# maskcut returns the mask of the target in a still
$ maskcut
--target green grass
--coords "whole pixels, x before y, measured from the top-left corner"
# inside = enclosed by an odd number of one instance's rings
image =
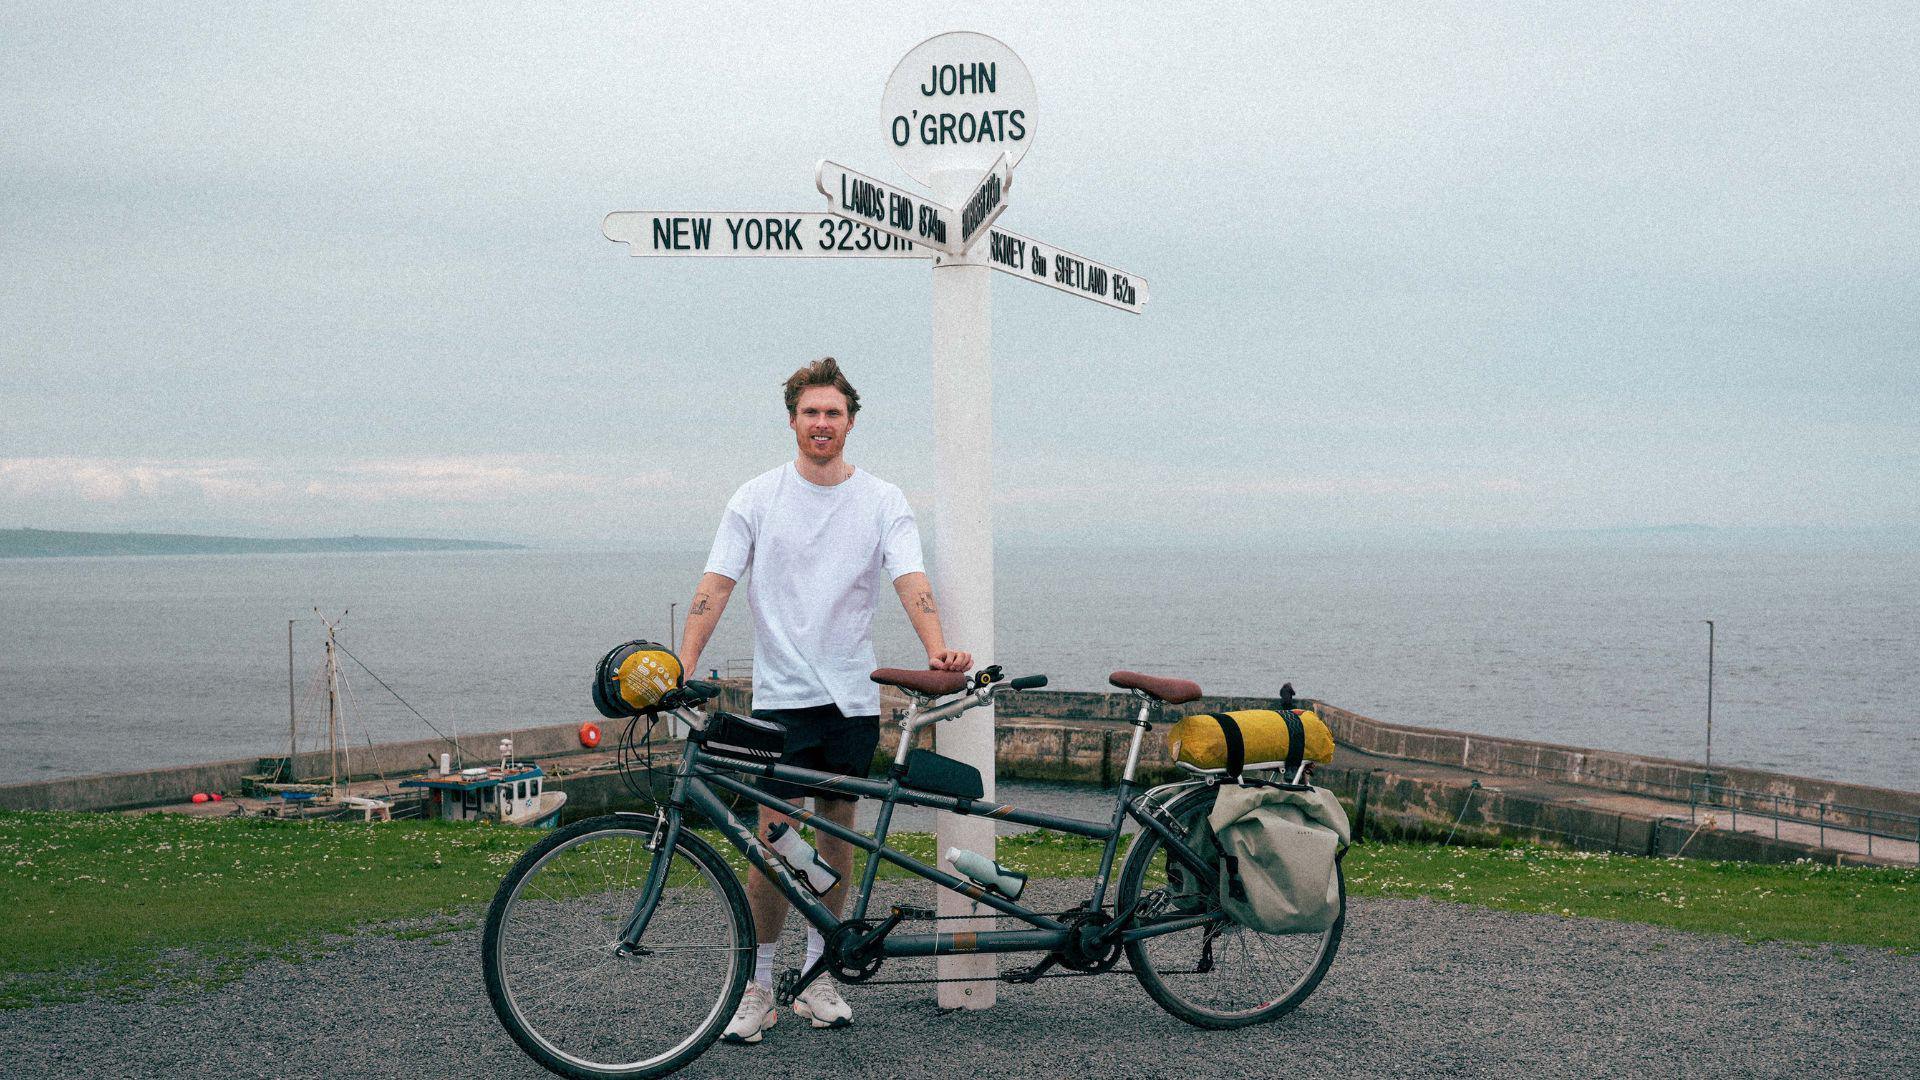
[[[262,957],[304,958],[325,950],[336,935],[372,924],[397,937],[441,941],[473,928],[507,868],[540,833],[423,821],[376,826],[154,815],[0,813],[0,1009],[93,996],[124,999],[155,991],[184,991],[228,979]],[[1477,848],[1371,844],[1354,849],[1346,862],[1351,892],[1361,896],[1424,896],[1511,910],[1626,920],[1743,937],[1916,949],[1920,936],[1920,871],[1645,859],[1527,848]],[[999,861],[1039,878],[1090,876],[1098,866],[1100,845],[1080,838],[1028,833],[1000,841]],[[925,862],[934,859],[933,836],[904,833],[894,845]],[[906,878],[905,872],[883,864],[882,878]],[[739,868],[739,857],[708,834]]]
[[[225,977],[259,956],[299,957],[319,948],[327,937],[368,923],[459,911],[484,902],[519,852],[539,837],[531,831],[464,827],[438,823],[396,823],[394,827],[118,814],[4,813],[0,817],[0,1008],[102,993],[120,998],[156,987],[196,985]]]
[[[1806,861],[1785,865],[1639,857],[1523,846],[1487,848],[1370,844],[1352,849],[1345,864],[1350,892],[1360,896],[1427,897],[1506,910],[1640,922],[1690,931],[1729,934],[1751,942],[1768,940],[1865,945],[1911,953],[1920,950],[1920,869],[1833,866]]]
[[[0,813],[0,1009],[94,996],[125,1000],[155,989],[189,989],[222,982],[264,956],[298,959],[325,950],[328,938],[366,925],[443,917],[386,931],[404,939],[441,937],[474,926],[511,863],[543,834],[534,831],[432,822],[398,822],[380,825],[201,818],[170,814]],[[1004,843],[1039,876],[1089,876],[1097,866],[1099,849],[1068,837]],[[931,834],[899,834],[895,847],[931,862],[935,843]],[[745,861],[709,831],[706,836],[741,870]],[[882,878],[906,877],[905,871],[883,864]]]

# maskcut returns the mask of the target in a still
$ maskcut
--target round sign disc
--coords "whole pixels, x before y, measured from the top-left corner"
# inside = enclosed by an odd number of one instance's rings
[[[990,36],[971,32],[950,32],[924,40],[906,55],[888,79],[883,97],[883,116],[888,144],[895,162],[918,182],[931,186],[936,173],[953,171],[982,174],[1005,153],[1017,165],[1034,138],[1037,99],[1030,73],[1009,47]]]

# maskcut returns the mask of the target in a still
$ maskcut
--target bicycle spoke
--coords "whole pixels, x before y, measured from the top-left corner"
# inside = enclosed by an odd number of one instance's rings
[[[502,1020],[519,1043],[541,1061],[582,1074],[653,1074],[696,1052],[717,1033],[750,968],[740,943],[749,935],[744,899],[725,864],[697,839],[685,841],[707,851],[705,864],[682,847],[654,853],[645,847],[652,828],[622,819],[600,819],[612,824],[584,823],[546,849],[538,845],[510,874],[488,922],[489,987]],[[617,937],[638,903],[656,858],[670,858],[668,882],[635,952],[616,954]]]
[[[1142,939],[1128,947],[1135,973],[1156,1001],[1181,1018],[1202,1027],[1232,1027],[1274,1018],[1296,1006],[1317,984],[1338,945],[1340,923],[1321,933],[1268,935],[1229,920],[1214,900],[1194,892],[1211,888],[1210,883],[1183,881],[1184,889],[1168,881],[1169,855],[1162,840],[1156,835],[1141,838],[1138,859],[1130,859],[1123,873],[1122,904],[1135,895],[1148,898],[1158,921],[1169,921],[1166,912],[1212,913],[1212,921]],[[1212,803],[1212,792],[1201,792],[1179,810],[1188,834],[1196,836]],[[1191,877],[1182,867],[1180,879]]]

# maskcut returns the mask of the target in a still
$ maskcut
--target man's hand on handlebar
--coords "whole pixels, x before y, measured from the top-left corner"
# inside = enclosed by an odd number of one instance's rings
[[[965,672],[971,668],[973,663],[971,655],[965,651],[945,649],[928,653],[928,670]]]
[[[1049,679],[1044,675],[1032,675],[1008,679],[1000,665],[993,665],[972,674],[970,680],[971,692],[984,699],[995,693],[1036,689],[1046,686]]]

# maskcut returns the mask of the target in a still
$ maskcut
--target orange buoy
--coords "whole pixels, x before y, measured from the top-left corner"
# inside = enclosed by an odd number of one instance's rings
[[[206,803],[211,799],[207,793],[201,792],[193,794],[191,801],[196,804]]]
[[[598,746],[602,737],[601,729],[597,723],[590,721],[582,723],[578,731],[578,737],[582,746],[590,749]]]
[[[224,797],[223,793],[216,792],[210,794],[210,800],[214,802],[218,802],[222,801]]]

